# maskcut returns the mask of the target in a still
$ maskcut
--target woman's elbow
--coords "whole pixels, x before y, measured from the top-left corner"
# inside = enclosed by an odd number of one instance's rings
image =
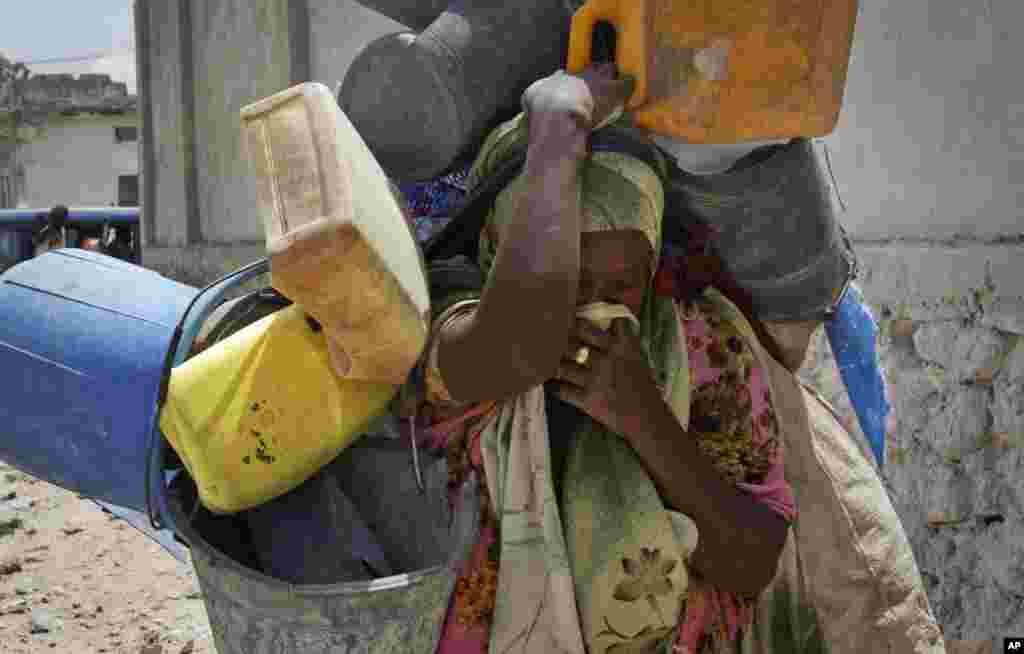
[[[768,519],[758,543],[751,545],[750,559],[755,563],[743,572],[736,580],[738,587],[735,591],[745,596],[752,597],[760,595],[776,577],[780,558],[787,539],[789,527],[786,520],[773,513]]]
[[[718,589],[745,597],[757,597],[775,578],[782,552],[788,533],[788,524],[779,516],[771,512],[755,529],[748,530],[745,536],[735,532],[728,540],[709,538],[704,544],[699,544],[691,559],[691,563],[698,574]]]

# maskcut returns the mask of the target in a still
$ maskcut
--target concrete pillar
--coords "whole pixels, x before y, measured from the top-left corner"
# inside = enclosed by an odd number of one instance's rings
[[[194,200],[195,172],[193,152],[193,115],[191,109],[192,86],[191,81],[190,8],[186,0],[136,0],[136,20],[138,75],[143,138],[141,168],[144,173],[142,190],[144,243],[154,246],[182,246],[199,241],[197,209]]]

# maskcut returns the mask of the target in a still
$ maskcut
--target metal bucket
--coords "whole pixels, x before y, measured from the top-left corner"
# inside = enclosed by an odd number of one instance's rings
[[[855,254],[835,215],[825,173],[809,139],[794,139],[788,143],[753,152],[726,172],[707,175],[692,175],[676,168],[670,178],[666,193],[666,215],[679,216],[683,223],[691,214],[718,230],[712,244],[738,282],[751,293],[759,318],[770,321],[822,320],[834,312],[856,272]],[[676,226],[666,222],[665,228],[668,239]]]
[[[169,483],[167,469],[175,457],[166,440],[160,436],[153,449],[149,480],[153,519],[179,536],[190,548],[218,654],[392,653],[433,654],[438,644],[459,569],[472,550],[478,535],[480,503],[479,484],[471,477],[462,488],[452,510],[436,510],[448,506],[447,477],[426,487],[426,496],[420,495],[411,469],[399,455],[397,420],[385,415],[371,425],[371,431],[324,470],[335,476],[374,529],[380,529],[380,513],[395,510],[390,534],[383,534],[386,548],[404,538],[405,545],[393,561],[403,573],[371,580],[319,585],[288,583],[268,576],[223,545],[214,545],[196,515],[194,483],[182,471]],[[184,362],[197,334],[231,289],[269,268],[265,259],[211,286],[192,310],[175,352],[175,364]],[[437,527],[433,530],[413,527],[417,513]]]
[[[181,364],[189,355],[199,330],[228,294],[270,268],[266,260],[253,263],[201,290],[178,284],[151,271],[105,256],[78,250],[58,250],[19,264],[0,277],[0,304],[8,312],[0,330],[0,368],[21,378],[0,403],[0,415],[14,426],[14,438],[0,440],[0,455],[6,462],[60,486],[125,507],[147,510],[154,529],[170,530],[189,545],[219,654],[343,652],[434,654],[459,568],[476,542],[480,504],[477,482],[471,480],[463,487],[454,512],[434,512],[446,519],[432,532],[411,527],[413,512],[432,515],[423,509],[424,498],[407,490],[415,484],[411,469],[405,469],[405,492],[395,473],[378,475],[364,448],[362,459],[347,457],[337,471],[385,516],[393,504],[381,499],[399,492],[406,507],[396,514],[391,537],[404,530],[406,543],[423,534],[422,547],[406,547],[397,569],[409,572],[371,580],[325,585],[294,585],[264,575],[222,546],[215,546],[189,517],[197,515],[194,501],[177,490],[193,486],[157,425],[164,381],[171,366]],[[447,499],[445,483],[436,483],[428,501]],[[377,430],[395,435],[394,425],[377,421]],[[397,468],[402,458],[393,454],[388,460]]]
[[[371,580],[323,585],[292,585],[255,571],[209,543],[189,519],[189,500],[173,494],[168,500],[170,526],[190,545],[193,561],[201,587],[218,654],[267,654],[372,653],[433,654],[437,647],[459,567],[468,556],[477,538],[479,502],[478,485],[473,479],[465,484],[448,530],[448,538],[441,548],[426,547],[415,571]]]

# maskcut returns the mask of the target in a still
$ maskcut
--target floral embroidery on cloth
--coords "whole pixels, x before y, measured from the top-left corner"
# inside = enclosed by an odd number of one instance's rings
[[[777,421],[770,404],[769,391],[763,369],[757,365],[754,355],[735,328],[704,308],[702,302],[688,304],[683,313],[683,323],[687,334],[689,353],[688,363],[692,390],[691,403],[690,431],[697,434],[701,451],[715,462],[716,469],[730,482],[758,484],[762,482],[777,458],[779,439]]]
[[[682,305],[680,313],[687,340],[689,376],[692,389],[690,427],[700,434],[701,448],[725,477],[790,520],[793,516],[791,491],[782,479],[778,428],[768,392],[767,381],[742,333],[708,304],[700,302]],[[754,619],[754,603],[695,582],[678,616],[664,609],[666,582],[679,563],[677,556],[646,545],[624,555],[620,561],[621,579],[614,588],[615,599],[637,607],[647,606],[652,617],[648,627],[638,633],[624,633],[606,618],[602,635],[619,642],[611,648],[617,653],[669,647],[678,654],[701,654],[722,651],[722,647],[735,642]],[[485,485],[483,495],[488,506],[481,516],[481,535],[473,554],[460,573],[439,650],[440,654],[481,654],[487,651],[498,590],[499,564],[499,521],[494,514]],[[433,425],[434,445],[446,447],[453,488],[458,486],[471,468],[478,472],[484,484],[488,484],[480,451],[480,436],[486,423],[495,417],[495,406],[462,406],[447,405],[453,416]],[[436,358],[429,351],[426,358],[433,373],[427,375],[425,393],[437,399],[446,394],[436,369]],[[466,318],[473,311],[473,302],[466,302],[434,323],[437,330],[447,322]]]

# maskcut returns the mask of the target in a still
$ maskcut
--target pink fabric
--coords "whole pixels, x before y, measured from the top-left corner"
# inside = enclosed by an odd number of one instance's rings
[[[684,618],[679,626],[673,650],[676,654],[698,654],[698,647],[702,639],[716,623],[723,632],[717,637],[731,643],[738,638],[740,628],[752,624],[755,616],[753,602],[705,585],[690,589]],[[717,384],[726,370],[712,364],[709,352],[716,339],[728,341],[733,334],[727,330],[718,335],[698,312],[683,321],[688,340],[688,354],[691,388],[696,389],[709,384]],[[745,388],[738,389],[737,399],[750,399],[750,412],[752,439],[756,445],[764,445],[775,433],[777,426],[773,413],[766,372],[760,366],[754,365]],[[738,483],[737,487],[757,501],[779,514],[789,523],[796,515],[795,500],[791,487],[785,479],[781,450],[778,450],[772,465],[761,484]]]
[[[691,317],[683,321],[688,340],[688,355],[691,388],[696,388],[709,384],[717,384],[723,373],[723,369],[712,365],[708,351],[713,342],[712,330],[706,321],[698,317]],[[781,451],[761,484],[738,483],[737,487],[790,522],[795,516],[795,499],[791,488],[785,478]],[[741,391],[751,402],[751,418],[755,444],[763,445],[773,433],[770,425],[774,427],[774,418],[768,418],[772,411],[766,373],[760,366],[754,366],[747,388]]]
[[[795,498],[791,487],[784,477],[784,468],[781,455],[767,474],[762,484],[756,484],[738,483],[737,487],[760,503],[770,508],[781,516],[788,522],[792,522],[796,515]]]

